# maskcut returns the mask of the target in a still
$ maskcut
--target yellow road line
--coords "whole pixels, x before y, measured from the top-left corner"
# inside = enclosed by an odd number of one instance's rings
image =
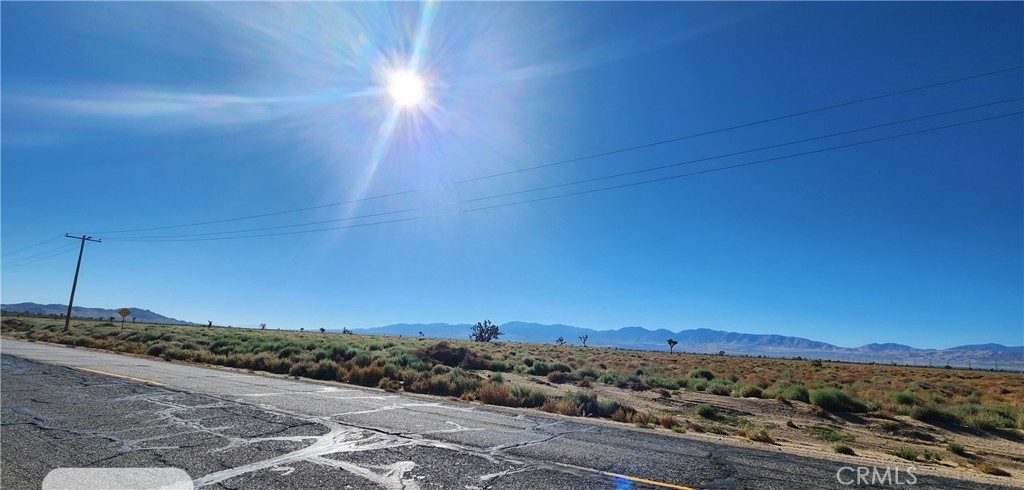
[[[556,462],[557,465],[587,472],[600,474],[617,478],[621,478],[640,483],[679,490],[697,490],[693,488],[664,482],[663,482],[625,475],[588,468],[564,463]]]
[[[157,382],[125,375],[122,375],[103,371],[89,368],[77,368],[80,370],[98,374],[120,378],[140,382],[147,384],[158,386],[165,386],[161,383]]]

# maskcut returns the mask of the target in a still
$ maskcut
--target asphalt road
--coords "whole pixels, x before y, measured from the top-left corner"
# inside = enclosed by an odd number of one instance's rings
[[[848,463],[786,455],[776,449],[722,445],[562,418],[488,409],[477,405],[402,395],[338,384],[315,383],[158,361],[85,350],[6,340],[2,342],[0,437],[1,486],[5,489],[38,489],[50,469],[74,467],[172,467],[186,470],[196,487],[254,489],[382,488],[387,489],[548,489],[653,488],[762,489],[851,488],[837,481],[837,471]],[[956,489],[999,488],[917,474],[914,489]],[[895,484],[861,488],[895,488]]]

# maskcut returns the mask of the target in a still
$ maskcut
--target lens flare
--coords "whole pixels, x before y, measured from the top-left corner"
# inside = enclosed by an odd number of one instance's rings
[[[388,81],[388,91],[394,101],[399,107],[408,108],[414,107],[420,104],[424,99],[426,95],[426,88],[422,78],[409,69],[392,73]]]

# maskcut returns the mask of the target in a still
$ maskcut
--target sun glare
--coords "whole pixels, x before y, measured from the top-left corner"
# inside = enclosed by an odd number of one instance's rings
[[[404,70],[393,73],[389,78],[388,87],[388,91],[395,103],[399,106],[405,108],[415,107],[421,103],[426,95],[426,90],[422,78],[410,70]]]

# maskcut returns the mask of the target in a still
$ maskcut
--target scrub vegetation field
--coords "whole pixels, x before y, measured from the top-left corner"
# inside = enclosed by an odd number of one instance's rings
[[[76,320],[68,332],[54,319],[10,316],[1,319],[4,337],[116,351],[174,361],[199,363],[380,388],[384,390],[457,398],[469,402],[539,410],[574,417],[590,417],[688,437],[718,438],[728,443],[770,445],[786,451],[812,452],[846,461],[911,464],[954,476],[1006,483],[1024,476],[1024,376],[1020,373],[712,355],[678,354],[553,345],[477,342],[305,332],[127,324]]]

